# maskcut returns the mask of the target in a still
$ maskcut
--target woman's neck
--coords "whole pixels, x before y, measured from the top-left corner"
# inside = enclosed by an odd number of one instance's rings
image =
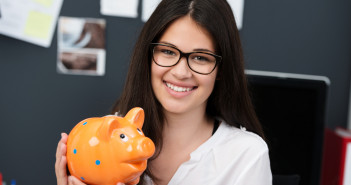
[[[213,128],[214,120],[207,117],[204,110],[192,110],[192,111],[180,114],[176,114],[165,112],[166,120],[163,129],[163,147],[160,153],[156,159],[151,161],[148,165],[149,165],[151,170],[159,179],[154,181],[157,184],[168,184],[172,177],[174,175],[181,164],[190,159],[190,154],[194,151],[211,137]]]
[[[206,115],[205,110],[199,110],[195,110],[188,112],[180,114],[169,113],[165,113],[166,117],[165,123],[163,131],[163,137],[165,145],[170,144],[176,147],[182,147],[189,146],[189,143],[194,143],[201,144],[207,140],[211,136],[213,127],[214,120],[210,118]]]

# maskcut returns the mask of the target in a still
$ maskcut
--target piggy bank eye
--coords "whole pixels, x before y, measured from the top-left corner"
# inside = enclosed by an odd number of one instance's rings
[[[139,128],[137,128],[137,130],[139,134],[143,135],[143,134]]]
[[[125,142],[128,141],[128,136],[124,135],[125,134],[120,134],[120,136],[121,140]]]

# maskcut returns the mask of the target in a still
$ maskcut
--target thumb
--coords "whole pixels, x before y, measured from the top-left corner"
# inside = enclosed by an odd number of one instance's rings
[[[75,177],[73,176],[69,176],[68,179],[68,184],[71,185],[86,185],[86,184],[82,182]]]

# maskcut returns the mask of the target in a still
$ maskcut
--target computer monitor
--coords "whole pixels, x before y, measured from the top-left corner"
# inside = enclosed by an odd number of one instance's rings
[[[264,130],[270,151],[271,168],[273,175],[298,175],[300,178],[300,185],[319,185],[321,170],[323,150],[323,144],[327,96],[328,87],[330,83],[328,77],[319,76],[272,72],[262,71],[246,70],[251,95],[256,112]]]

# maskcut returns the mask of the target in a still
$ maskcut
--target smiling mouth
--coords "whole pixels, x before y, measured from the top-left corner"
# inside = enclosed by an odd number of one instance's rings
[[[197,86],[191,87],[183,87],[177,86],[175,85],[164,81],[164,82],[168,88],[172,89],[173,91],[180,92],[188,92],[193,90],[197,88]]]

